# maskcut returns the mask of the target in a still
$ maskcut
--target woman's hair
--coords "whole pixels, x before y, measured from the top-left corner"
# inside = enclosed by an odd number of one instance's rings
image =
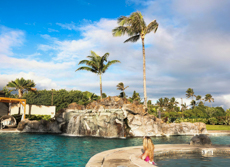
[[[144,151],[148,151],[149,155],[150,161],[153,161],[154,147],[154,145],[150,137],[144,137],[143,142],[143,147]]]

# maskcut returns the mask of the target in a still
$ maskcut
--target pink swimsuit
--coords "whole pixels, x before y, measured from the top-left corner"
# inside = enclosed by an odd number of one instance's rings
[[[151,164],[156,165],[157,165],[154,161],[150,161],[150,158],[147,156],[145,159],[145,161]]]

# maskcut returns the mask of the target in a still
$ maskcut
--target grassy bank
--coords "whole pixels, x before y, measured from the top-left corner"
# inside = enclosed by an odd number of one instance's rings
[[[228,125],[206,125],[206,129],[209,130],[230,130],[230,126]]]

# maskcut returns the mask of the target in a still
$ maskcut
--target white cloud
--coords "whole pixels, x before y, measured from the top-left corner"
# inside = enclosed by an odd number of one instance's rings
[[[79,30],[79,29],[74,22],[70,22],[72,23],[64,23],[66,24],[60,23],[56,23],[56,25],[58,25],[62,27],[63,29],[74,30]]]
[[[0,74],[1,81],[0,84],[0,89],[7,85],[7,83],[11,81],[17,79],[15,78],[19,78],[23,77],[25,79],[30,79],[34,81],[36,85],[36,88],[41,89],[59,89],[60,87],[54,82],[50,79],[43,76],[38,76],[34,73],[32,72],[26,73],[22,72],[20,73],[7,75],[5,74]]]
[[[10,55],[14,54],[12,52],[11,46],[12,47],[14,47],[22,45],[24,40],[24,32],[20,30],[13,30],[3,26],[0,26],[0,53]]]
[[[60,31],[50,28],[48,28],[48,32],[58,32]]]

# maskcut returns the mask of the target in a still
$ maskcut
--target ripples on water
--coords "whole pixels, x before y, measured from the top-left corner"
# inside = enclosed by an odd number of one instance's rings
[[[67,136],[46,134],[4,133],[0,133],[0,166],[75,166],[79,167],[84,166],[90,158],[92,156],[100,152],[105,150],[123,147],[133,146],[137,146],[142,145],[142,138],[115,139],[98,138],[90,137],[73,137]],[[189,143],[192,136],[173,136],[169,137],[152,137],[154,144],[182,144]],[[230,144],[229,136],[210,136],[213,144]]]

